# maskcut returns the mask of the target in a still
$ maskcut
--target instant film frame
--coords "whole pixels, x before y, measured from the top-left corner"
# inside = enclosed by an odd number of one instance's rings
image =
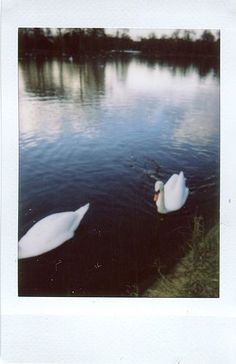
[[[234,226],[235,212],[235,164],[232,149],[235,131],[234,85],[236,84],[234,68],[236,25],[236,9],[233,2],[212,1],[202,2],[184,1],[161,4],[151,1],[145,2],[145,7],[135,1],[106,2],[90,1],[49,1],[44,4],[34,1],[29,1],[4,0],[2,4],[2,182],[2,202],[1,206],[2,220],[1,239],[2,359],[9,362],[71,362],[106,363],[122,361],[126,363],[186,362],[197,363],[201,360],[207,363],[226,361],[233,364],[235,356],[235,306],[236,296],[234,284],[236,276],[234,260],[235,246],[235,231]],[[18,27],[36,27],[34,26],[71,27],[172,28],[199,28],[220,29],[221,35],[221,245],[220,299],[166,299],[76,298],[30,298],[17,296],[17,240],[18,228],[17,224],[18,186],[18,86],[17,47]]]
[[[19,208],[18,233],[19,239],[18,296],[114,297],[219,298],[219,225],[220,85],[219,58],[220,45],[219,30],[178,30],[130,29],[128,34],[142,34],[142,41],[130,39],[124,29],[80,28],[19,28]],[[169,213],[158,212],[154,199],[154,184],[160,179],[166,181],[163,200],[163,192],[155,194],[160,209],[166,211],[160,204],[164,199]],[[71,240],[71,225],[76,230]],[[154,31],[159,37],[149,37]],[[167,272],[173,272],[173,280]]]

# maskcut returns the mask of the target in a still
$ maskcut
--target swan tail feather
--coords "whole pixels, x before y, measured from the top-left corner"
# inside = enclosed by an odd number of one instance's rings
[[[90,203],[89,205],[89,203],[85,205],[76,210],[75,211],[75,218],[72,225],[71,229],[74,231],[77,229],[80,223],[87,211],[88,211]]]
[[[75,211],[78,215],[80,218],[81,219],[82,219],[88,210],[90,205],[88,202],[87,204],[81,207]]]

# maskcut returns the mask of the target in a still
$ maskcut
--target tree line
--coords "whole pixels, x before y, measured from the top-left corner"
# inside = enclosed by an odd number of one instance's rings
[[[219,34],[215,35],[209,30],[204,30],[200,37],[196,38],[195,32],[190,30],[176,30],[169,36],[156,37],[155,33],[151,33],[147,38],[141,38],[138,40],[133,40],[129,35],[129,29],[118,30],[115,35],[110,35],[106,33],[104,28],[58,28],[54,29],[48,28],[19,28],[19,34],[18,43],[20,56],[31,55],[59,55],[77,56],[95,53],[104,53],[112,51],[123,51],[128,50],[139,51],[147,55],[183,55],[194,56],[198,55],[213,56],[219,56],[220,41]]]

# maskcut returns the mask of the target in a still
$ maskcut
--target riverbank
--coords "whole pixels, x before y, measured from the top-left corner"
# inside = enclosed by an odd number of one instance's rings
[[[137,40],[130,38],[128,29],[121,31],[117,31],[115,35],[108,34],[104,28],[19,28],[19,37],[18,41],[19,47],[19,56],[26,54],[36,54],[40,52],[48,56],[51,54],[57,55],[61,55],[65,54],[69,56],[78,57],[84,55],[96,54],[115,51],[122,52],[141,52],[152,56],[171,55],[175,55],[197,57],[200,55],[219,57],[220,45],[220,41],[219,34],[213,33],[209,30],[203,30],[202,34],[197,37],[195,32],[191,30],[185,30],[181,32],[180,30],[173,31],[171,35],[159,37],[153,32],[146,37],[141,37]]]
[[[143,297],[181,298],[196,298],[201,297],[210,298],[219,297],[219,228],[218,224],[214,225],[206,234],[204,231],[202,217],[195,217],[192,236],[189,242],[189,251],[176,266],[172,272],[165,276],[158,270],[158,277],[155,283],[143,293]]]

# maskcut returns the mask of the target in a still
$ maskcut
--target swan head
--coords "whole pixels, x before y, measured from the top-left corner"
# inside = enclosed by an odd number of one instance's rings
[[[164,190],[164,183],[162,181],[158,181],[155,183],[154,190],[155,190],[154,199],[155,203],[158,199],[159,195],[160,192]]]

